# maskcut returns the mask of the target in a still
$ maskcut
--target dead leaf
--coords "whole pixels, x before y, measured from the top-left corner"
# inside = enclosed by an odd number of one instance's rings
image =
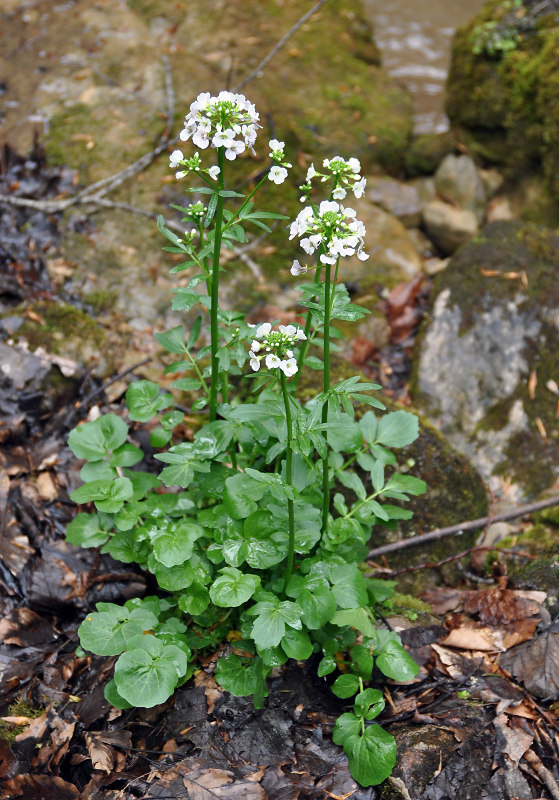
[[[37,477],[36,484],[38,490],[41,498],[48,500],[52,500],[56,499],[59,493],[52,476],[50,472],[45,471],[40,473]]]
[[[545,630],[533,640],[511,651],[500,660],[501,666],[508,671],[527,688],[529,692],[540,698],[550,698],[559,695],[559,621]]]
[[[514,763],[518,763],[525,753],[531,746],[534,740],[534,736],[521,729],[511,727],[507,715],[503,713],[496,717],[493,721],[496,730],[502,736],[504,743],[498,742],[501,744],[503,751]]]
[[[253,782],[246,777],[237,779],[232,771],[218,768],[207,768],[201,767],[189,770],[185,764],[180,764],[173,770],[165,774],[165,783],[177,772],[181,775],[190,800],[234,800],[265,800],[266,794],[261,785]]]
[[[114,764],[114,750],[110,745],[100,741],[95,734],[86,732],[84,735],[86,746],[92,763],[93,769],[100,770],[108,774],[112,771]]]
[[[495,626],[505,625],[514,621],[531,617],[539,613],[539,604],[512,590],[496,588],[463,593],[464,609],[468,614],[478,614],[480,619],[484,623]]]
[[[444,587],[440,587],[424,592],[421,596],[421,600],[431,606],[434,614],[439,615],[443,615],[458,608],[461,604],[463,592],[455,589],[451,589]]]
[[[500,631],[488,627],[480,628],[461,627],[453,630],[445,638],[441,640],[441,644],[450,647],[474,651],[501,652],[505,650]]]
[[[217,700],[224,696],[222,691],[220,691],[213,675],[208,674],[205,670],[200,670],[194,677],[194,682],[195,686],[202,686],[204,687],[207,704],[208,712],[212,713],[214,709],[216,700]]]

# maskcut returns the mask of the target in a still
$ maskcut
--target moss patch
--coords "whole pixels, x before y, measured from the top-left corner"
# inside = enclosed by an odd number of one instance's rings
[[[447,86],[446,110],[453,125],[473,152],[493,162],[511,166],[516,170],[540,165],[552,197],[559,199],[559,34],[556,11],[532,19],[528,8],[521,7],[515,14],[510,15],[510,4],[503,0],[489,0],[479,15],[458,31],[455,37]],[[477,45],[480,35],[489,25],[502,23],[506,16],[507,29],[517,34],[514,45],[507,49],[489,53]]]

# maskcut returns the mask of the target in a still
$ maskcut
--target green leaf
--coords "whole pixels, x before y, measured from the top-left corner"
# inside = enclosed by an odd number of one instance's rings
[[[181,594],[178,600],[178,605],[181,611],[196,616],[203,614],[210,602],[210,595],[206,587],[198,583],[194,583],[189,587],[187,592]]]
[[[129,642],[132,638],[153,627],[157,622],[157,617],[147,609],[138,609],[130,614],[127,609],[109,604],[103,604],[112,610],[94,612],[88,615],[79,627],[78,632],[82,647],[99,655],[117,655],[127,649]]]
[[[376,660],[377,667],[388,677],[396,681],[405,682],[414,678],[417,674],[419,670],[419,666],[414,662],[402,645],[398,635],[392,632],[377,630],[375,633],[375,644],[374,653]]]
[[[374,663],[373,657],[368,647],[360,644],[353,646],[350,650],[350,654],[352,661],[352,671],[364,680],[370,680]]]
[[[122,466],[125,467],[132,466],[142,460],[144,456],[143,452],[140,448],[128,443],[124,443],[113,452],[109,462],[112,467]]]
[[[202,385],[200,380],[197,378],[182,378],[174,381],[171,385],[174,388],[187,392],[196,391],[200,389]]]
[[[377,419],[372,411],[368,410],[361,418],[359,421],[359,425],[365,441],[371,444],[376,441],[377,435],[378,422]]]
[[[403,447],[413,442],[419,436],[418,419],[414,414],[403,410],[387,413],[380,418],[376,438],[377,442],[388,447]]]
[[[368,688],[361,692],[355,697],[354,706],[355,714],[369,720],[373,719],[381,713],[385,706],[385,701],[382,692],[376,689]]]
[[[335,744],[342,746],[348,737],[359,735],[361,728],[361,719],[354,714],[349,712],[341,715],[336,722],[332,732],[332,738]]]
[[[195,573],[192,567],[188,563],[180,564],[170,567],[165,566],[161,563],[155,563],[154,573],[158,583],[163,590],[173,592],[188,588],[193,582],[195,577]]]
[[[302,620],[307,628],[311,630],[319,629],[331,620],[336,610],[336,600],[326,580],[318,575],[302,577],[303,576],[295,575],[291,579],[287,589],[288,596],[297,597],[297,602],[302,611]]]
[[[327,675],[332,673],[336,668],[337,664],[333,657],[329,656],[324,656],[321,660],[319,664],[317,669],[317,673],[319,677],[323,677]]]
[[[394,491],[399,493],[410,494],[416,496],[426,492],[427,486],[423,480],[411,475],[405,475],[398,473],[393,474],[383,490],[383,494],[390,497],[390,492]]]
[[[332,567],[330,574],[330,578],[332,585],[332,589],[337,603],[342,609],[355,608],[359,608],[365,606],[368,600],[365,581],[363,576],[356,565],[348,564]]]
[[[376,628],[372,623],[366,609],[364,608],[352,608],[337,611],[333,616],[331,620],[332,624],[342,627],[349,626],[362,633],[366,636],[374,636],[376,632]]]
[[[125,477],[119,477],[113,481],[101,480],[94,481],[87,483],[75,490],[70,494],[70,498],[77,503],[84,503],[94,501],[97,509],[108,513],[115,513],[120,510],[124,502],[132,497],[133,493],[133,489],[131,481]]]
[[[373,603],[382,603],[390,599],[394,594],[395,588],[398,582],[379,579],[367,578],[367,586],[369,594],[371,597]]]
[[[109,455],[114,450],[124,443],[128,434],[128,428],[125,422],[119,417],[113,414],[106,414],[91,422],[84,423],[71,431],[68,440],[68,445],[76,457],[86,459],[90,461],[100,461]]]
[[[204,535],[204,528],[192,522],[184,521],[177,524],[173,524],[159,533],[152,539],[154,555],[158,561],[167,567],[171,567],[182,564],[191,557],[194,543]]]
[[[96,480],[111,480],[117,477],[117,471],[111,467],[107,461],[97,461],[93,462],[86,462],[80,471],[80,477],[83,482],[90,482]]]
[[[160,411],[167,408],[173,404],[173,396],[167,393],[163,394],[159,394],[160,388],[158,384],[147,380],[140,380],[131,384],[126,392],[125,401],[129,411],[129,415],[132,420],[143,422],[148,421]]]
[[[187,353],[184,331],[182,325],[179,325],[163,333],[154,333],[154,338],[168,351],[172,353],[179,354]]]
[[[251,598],[260,586],[260,577],[250,574],[244,574],[234,567],[224,567],[219,571],[221,574],[214,582],[210,589],[210,595],[212,602],[221,607],[229,608],[234,607],[238,607]]]
[[[142,707],[151,707],[164,702],[173,692],[180,678],[187,672],[187,657],[182,649],[174,645],[165,646],[154,637],[143,637],[151,642],[149,647],[133,649],[122,654],[115,666],[115,682],[119,694],[132,705]]]
[[[104,529],[99,520],[98,515],[79,512],[66,528],[66,540],[73,545],[80,546],[87,548],[100,546],[106,542],[109,536],[108,531]]]
[[[286,625],[300,630],[302,626],[300,620],[301,610],[295,603],[288,601],[280,601],[277,597],[272,601],[262,601],[255,604],[247,613],[256,617],[250,633],[258,649],[265,649],[276,646],[280,643],[286,632]]]
[[[306,631],[288,628],[281,640],[281,646],[288,657],[298,660],[307,660],[313,651],[313,646]]]
[[[349,674],[344,674],[338,677],[332,686],[332,691],[338,698],[346,699],[354,695],[358,692],[360,686],[358,676],[348,673]]]
[[[116,687],[116,683],[113,677],[105,686],[104,691],[105,699],[113,706],[120,709],[128,709],[134,707],[120,696]]]
[[[344,742],[344,750],[348,756],[350,772],[357,782],[364,787],[380,784],[391,774],[396,762],[396,743],[394,737],[374,723],[365,729],[363,736],[356,735],[348,737]]]
[[[150,430],[150,445],[155,448],[161,448],[165,446],[172,438],[172,432],[164,430],[161,426]]]
[[[261,499],[265,493],[267,487],[248,475],[244,474],[238,474],[226,479],[223,501],[226,510],[229,515],[235,519],[243,519],[258,510],[256,501]]]
[[[235,654],[230,654],[218,659],[216,667],[216,679],[219,685],[232,694],[241,697],[254,695],[260,678],[260,659],[257,657],[251,659],[241,657]]]

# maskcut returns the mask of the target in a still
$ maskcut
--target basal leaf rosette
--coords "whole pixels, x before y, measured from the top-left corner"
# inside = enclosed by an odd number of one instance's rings
[[[355,255],[361,260],[367,260],[369,256],[364,251],[364,237],[366,232],[364,224],[356,218],[356,211],[351,208],[345,207],[334,201],[322,201],[317,209],[311,206],[305,207],[291,224],[289,239],[299,237],[302,249],[309,254],[313,254],[316,250],[320,251],[320,263],[324,265],[329,264],[335,264],[340,257],[349,257]],[[292,274],[298,275],[307,270],[296,260],[291,269]]]
[[[257,329],[249,352],[251,368],[255,371],[259,370],[263,361],[267,369],[280,369],[287,378],[292,376],[298,371],[297,362],[291,348],[307,338],[303,330],[292,325],[279,325],[277,329],[273,329],[271,323],[263,323]]]

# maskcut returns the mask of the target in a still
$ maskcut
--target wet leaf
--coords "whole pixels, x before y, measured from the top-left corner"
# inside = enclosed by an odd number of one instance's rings
[[[557,622],[544,631],[532,641],[512,650],[500,660],[501,665],[526,687],[531,693],[540,698],[550,698],[559,695],[559,624]]]

